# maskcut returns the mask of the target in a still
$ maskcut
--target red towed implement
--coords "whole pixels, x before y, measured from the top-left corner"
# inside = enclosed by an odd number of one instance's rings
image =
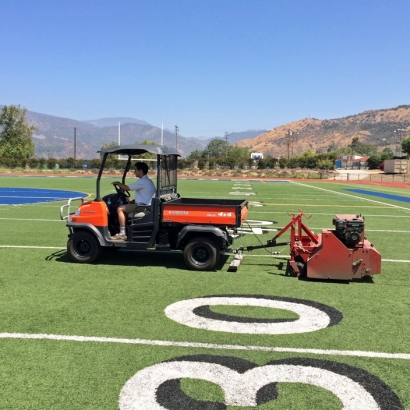
[[[303,223],[302,217],[308,218],[301,210],[298,215],[291,213],[292,219],[285,227],[280,230],[272,240],[268,241],[266,245],[248,246],[246,250],[279,246],[290,244],[290,258],[287,269],[288,274],[302,278],[349,280],[381,273],[381,255],[364,235],[364,218],[359,215],[336,215],[333,221],[334,229],[322,229],[321,234],[316,234]],[[275,241],[290,229],[290,242],[279,243]]]

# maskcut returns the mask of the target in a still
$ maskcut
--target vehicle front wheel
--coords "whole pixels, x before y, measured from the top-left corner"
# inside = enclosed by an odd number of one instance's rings
[[[96,237],[92,233],[86,232],[78,232],[73,234],[69,240],[67,245],[67,249],[69,257],[75,262],[84,263],[93,263],[98,259],[101,254],[101,247]]]
[[[208,238],[204,237],[199,237],[195,238],[192,238],[187,244],[184,249],[184,259],[186,264],[190,269],[204,271],[212,269],[219,261],[220,253],[214,241]]]

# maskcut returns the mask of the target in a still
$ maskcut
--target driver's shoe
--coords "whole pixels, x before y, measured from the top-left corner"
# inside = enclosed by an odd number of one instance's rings
[[[127,238],[126,234],[117,233],[116,235],[110,237],[110,240],[113,241],[125,241]]]

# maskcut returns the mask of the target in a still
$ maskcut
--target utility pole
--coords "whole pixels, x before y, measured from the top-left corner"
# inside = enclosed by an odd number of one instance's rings
[[[287,159],[288,163],[290,159],[290,140],[292,133],[290,129],[288,129],[287,134]]]
[[[179,126],[175,125],[175,131],[176,145],[176,149],[178,149],[178,136]]]
[[[297,129],[295,133],[292,133],[291,131],[291,156],[293,159],[294,151],[294,140],[296,137],[296,135],[299,135],[299,131]]]
[[[405,129],[398,129],[394,131],[396,134],[396,131],[399,138],[399,156],[401,159],[402,153],[402,139],[404,134],[405,136]]]
[[[74,160],[76,160],[76,133],[77,129],[78,128],[74,127]]]
[[[225,155],[227,158],[228,148],[228,137],[229,133],[227,132],[225,132],[225,140],[226,142]]]

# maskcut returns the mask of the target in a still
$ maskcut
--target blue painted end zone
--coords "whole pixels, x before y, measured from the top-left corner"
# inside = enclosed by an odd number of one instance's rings
[[[33,188],[12,188],[0,187],[0,205],[15,205],[30,204],[51,202],[66,201],[71,198],[80,197],[84,198],[88,196],[88,193],[81,192],[62,190],[39,189]]]
[[[378,197],[388,199],[404,202],[410,202],[410,197],[395,195],[385,193],[370,191],[365,190],[361,189],[344,189],[347,191]]]

